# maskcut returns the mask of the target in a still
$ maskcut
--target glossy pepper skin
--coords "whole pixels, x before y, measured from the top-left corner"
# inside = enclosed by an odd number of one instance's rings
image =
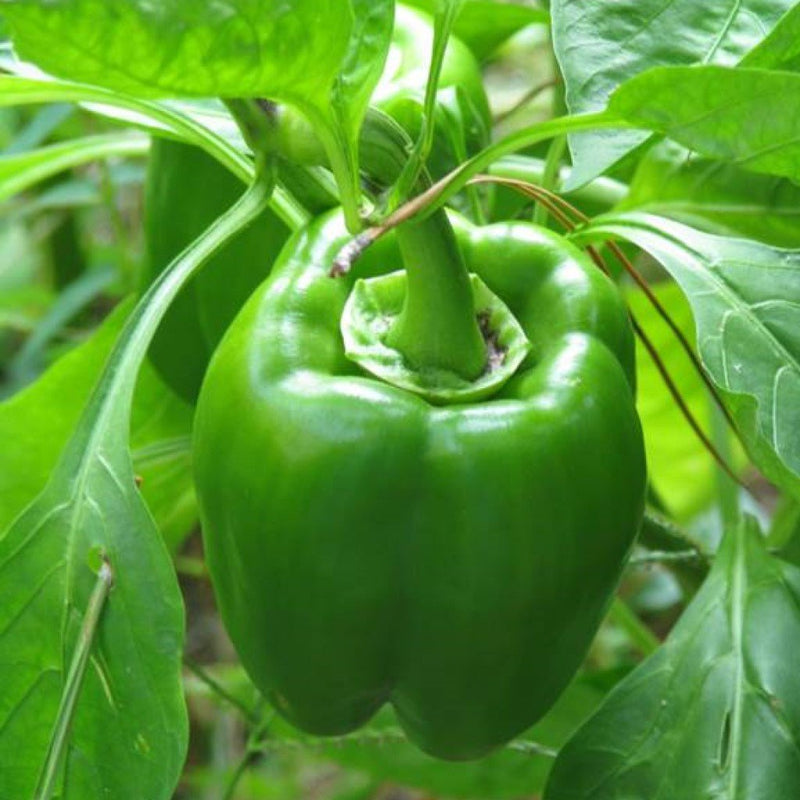
[[[266,210],[259,218],[209,261],[181,292],[167,312],[149,350],[149,357],[159,373],[173,390],[190,403],[195,401],[211,355],[228,326],[251,293],[262,282],[289,235],[289,229],[272,211]],[[213,158],[197,147],[176,141],[155,138],[151,147],[145,197],[145,231],[147,258],[142,283],[145,289],[172,260],[240,197],[243,191],[243,183]]]
[[[643,443],[633,397],[634,345],[626,311],[613,285],[577,250],[553,233],[524,222],[476,228],[456,219],[457,238],[467,266],[506,302],[528,335],[533,350],[497,396],[471,404],[438,406],[362,373],[345,357],[338,325],[353,278],[328,278],[331,260],[348,238],[338,213],[317,220],[289,240],[273,272],[238,315],[214,357],[200,395],[195,428],[195,466],[207,560],[223,619],[249,675],[282,714],[303,730],[320,735],[344,734],[363,724],[384,703],[391,702],[408,736],[429,754],[448,759],[478,758],[530,726],[548,710],[580,665],[615,588],[641,519],[645,484]],[[402,266],[395,245],[388,236],[365,254],[356,267],[359,278],[390,272]]]

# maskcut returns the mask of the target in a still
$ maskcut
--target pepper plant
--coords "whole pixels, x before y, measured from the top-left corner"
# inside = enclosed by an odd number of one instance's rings
[[[9,230],[32,229],[56,207],[63,217],[36,245],[51,248],[53,293],[21,345],[3,336],[4,380],[0,422],[0,798],[311,797],[307,771],[339,764],[325,797],[378,797],[387,782],[443,797],[566,800],[753,800],[800,797],[800,190],[800,7],[787,0],[663,4],[653,0],[532,4],[475,0],[230,0],[226,3],[5,0],[0,104],[19,128],[0,157],[0,186]],[[116,269],[82,264],[70,274],[64,232],[80,256],[81,204],[104,207],[112,220]],[[210,776],[197,763],[203,703],[233,717],[245,743]],[[198,597],[212,593],[230,643],[198,654],[191,640]],[[71,319],[90,329],[105,316],[90,338],[61,355],[54,345]],[[0,321],[22,318],[32,305],[13,310],[14,294],[0,304]],[[508,100],[508,75],[516,69],[525,84]],[[64,174],[85,177],[85,201]],[[146,164],[123,181],[119,167]]]

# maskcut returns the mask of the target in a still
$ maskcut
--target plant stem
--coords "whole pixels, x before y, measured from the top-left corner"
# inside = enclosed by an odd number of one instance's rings
[[[738,526],[740,522],[739,495],[738,486],[733,474],[723,469],[716,462],[715,467],[716,481],[720,512],[724,530]],[[718,451],[724,459],[726,464],[731,464],[731,442],[729,424],[729,420],[714,400],[710,403],[711,409],[711,429],[712,439]]]
[[[607,618],[616,624],[626,632],[631,640],[644,656],[648,656],[655,652],[660,646],[660,641],[655,635],[639,618],[621,598],[615,596]]]
[[[595,113],[556,118],[535,124],[517,131],[490,145],[434,184],[428,189],[398,209],[383,221],[380,227],[382,232],[390,229],[409,219],[416,217],[424,218],[439,209],[468,183],[471,178],[502,157],[527,148],[537,143],[561,134],[590,130],[613,128],[630,129],[636,127],[607,111]]]
[[[566,147],[566,136],[562,135],[554,138],[551,142],[548,150],[541,182],[540,188],[550,191],[556,190],[559,176],[560,163]],[[544,226],[548,220],[548,211],[542,204],[537,204],[534,209],[533,221],[537,224]]]
[[[348,142],[340,126],[328,117],[310,109],[305,110],[314,124],[314,130],[323,147],[338,187],[347,227],[352,234],[358,233],[363,227],[361,215],[361,190],[358,164],[354,160],[358,149],[357,142]]]
[[[399,351],[418,369],[433,368],[451,371],[468,380],[478,377],[486,367],[487,348],[478,324],[468,273],[446,215],[441,212],[420,223],[410,222],[397,229],[397,238],[407,278],[406,292],[403,309],[387,334],[387,344]]]
[[[257,710],[249,707],[229,692],[199,664],[189,657],[184,657],[184,665],[203,683],[215,694],[242,713],[248,722],[255,725],[261,721]]]
[[[435,119],[437,90],[446,51],[451,30],[462,4],[460,0],[452,0],[440,4],[434,18],[434,31],[430,67],[426,85],[422,126],[419,139],[396,184],[393,194],[394,198],[403,201],[417,182],[433,145],[436,123]]]
[[[52,797],[67,744],[68,735],[87,665],[92,644],[105,603],[113,583],[113,573],[110,565],[104,558],[100,566],[94,588],[89,599],[65,682],[45,763],[34,793],[34,800],[48,800]]]
[[[694,549],[679,551],[652,551],[639,555],[631,557],[628,562],[628,566],[637,566],[656,563],[677,563],[703,561],[703,557]]]

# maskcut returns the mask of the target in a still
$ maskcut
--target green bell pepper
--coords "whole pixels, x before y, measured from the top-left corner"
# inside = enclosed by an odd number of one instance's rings
[[[389,701],[410,738],[429,754],[449,759],[478,758],[530,726],[546,712],[576,672],[603,617],[640,524],[646,487],[643,441],[634,403],[634,343],[625,306],[612,283],[577,249],[553,232],[520,221],[477,228],[454,215],[455,237],[442,213],[421,224],[406,224],[374,245],[356,264],[360,279],[328,277],[332,261],[349,238],[340,214],[333,212],[291,237],[270,276],[242,309],[213,358],[199,399],[195,429],[195,465],[206,555],[221,614],[246,670],[279,712],[305,732],[335,736],[357,728]],[[424,392],[399,387],[393,377],[374,377],[348,356],[342,339],[348,307],[359,292],[389,305],[398,276],[386,274],[405,266],[402,306],[376,325],[381,346],[398,349],[403,367],[428,384]],[[465,295],[467,268],[519,323],[523,360],[478,400],[451,391],[442,374],[466,385],[481,381],[505,353],[492,326],[481,320],[480,293]]]

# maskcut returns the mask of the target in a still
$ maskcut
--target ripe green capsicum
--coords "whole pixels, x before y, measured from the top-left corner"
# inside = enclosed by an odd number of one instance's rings
[[[246,670],[280,713],[303,730],[320,735],[340,735],[361,726],[383,703],[391,702],[407,735],[429,754],[449,759],[478,758],[530,726],[547,711],[579,667],[612,595],[641,520],[645,486],[644,445],[634,403],[634,346],[627,312],[613,284],[564,238],[525,221],[478,227],[440,212],[422,223],[407,223],[365,252],[351,276],[329,278],[331,262],[349,238],[339,212],[321,217],[289,239],[271,275],[239,313],[213,358],[199,398],[195,429],[195,467],[207,560],[222,616]]]
[[[290,231],[270,210],[265,213],[205,266],[170,307],[149,350],[150,358],[165,381],[187,401],[194,403],[211,354],[228,326],[249,295],[265,277]],[[243,190],[242,183],[202,150],[187,144],[155,138],[151,149],[145,197],[147,258],[142,283],[145,289],[173,258],[236,200]],[[429,162],[435,175],[443,174],[487,142],[490,114],[479,65],[467,47],[455,39],[448,44],[443,64],[437,106],[437,133]],[[412,138],[418,136],[433,35],[431,19],[426,14],[397,5],[390,56],[372,102],[398,122]],[[304,120],[286,124],[280,149],[302,163],[305,154],[296,151],[312,134]],[[313,213],[319,212],[320,197],[309,195],[305,185],[297,185],[298,165],[287,161],[279,167],[279,176]],[[318,163],[319,145],[314,141],[311,147],[313,163]]]

